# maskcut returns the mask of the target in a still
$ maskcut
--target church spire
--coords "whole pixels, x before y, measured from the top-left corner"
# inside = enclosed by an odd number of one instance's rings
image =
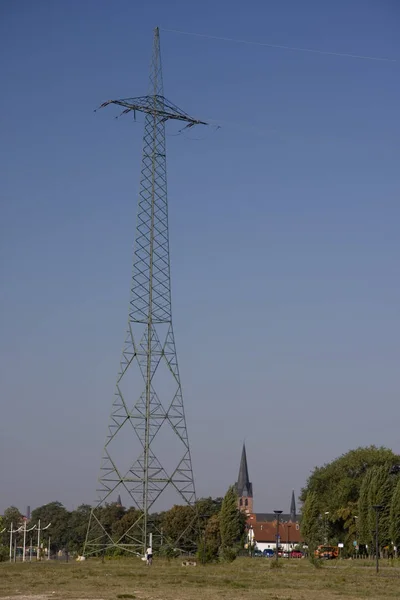
[[[292,495],[290,509],[290,517],[292,522],[295,522],[296,520],[296,507],[295,494],[293,489],[292,491]]]
[[[238,480],[236,484],[236,488],[238,499],[239,509],[244,511],[247,513],[253,513],[253,493],[252,484],[249,480],[246,451],[245,444],[243,446],[241,458],[239,471]]]
[[[238,496],[252,496],[252,485],[249,479],[246,451],[245,444],[243,446],[241,458],[238,478],[237,485],[237,490]]]

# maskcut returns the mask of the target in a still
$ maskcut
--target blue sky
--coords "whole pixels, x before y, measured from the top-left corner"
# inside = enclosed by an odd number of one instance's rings
[[[311,469],[358,445],[383,444],[398,451],[400,330],[399,237],[400,43],[398,37],[400,10],[397,0],[310,1],[282,0],[239,2],[79,2],[6,0],[0,6],[0,51],[2,68],[0,170],[0,391],[2,399],[0,449],[1,510],[12,503],[22,508],[58,499],[70,507],[93,500],[126,320],[140,163],[142,123],[115,119],[112,108],[95,114],[92,110],[107,99],[142,95],[147,91],[153,27],[159,27],[324,51],[393,58],[398,62],[365,60],[240,44],[161,32],[165,95],[190,114],[222,124],[220,130],[195,128],[177,137],[173,125],[167,138],[174,323],[198,495],[222,495],[237,476],[242,440],[246,439],[256,510],[288,509],[292,487],[299,491]]]

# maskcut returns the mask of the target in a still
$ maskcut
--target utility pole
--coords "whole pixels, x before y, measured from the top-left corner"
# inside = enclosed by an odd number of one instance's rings
[[[358,516],[354,515],[353,517],[354,521],[355,533],[355,539],[354,550],[356,554],[356,558],[359,558],[359,546],[358,533],[358,529],[357,524]]]
[[[329,511],[326,511],[325,514],[325,544],[328,545],[328,515],[330,514]]]
[[[26,526],[26,519],[24,522],[23,539],[23,554],[22,561],[25,562],[25,558],[26,542],[26,535],[27,531]]]
[[[41,522],[39,518],[38,523],[38,530],[37,547],[37,556],[36,560],[39,561],[40,559],[40,540],[41,526],[40,528]]]
[[[10,532],[9,530],[10,535],[9,550],[9,558],[10,564],[13,560],[13,534],[19,533],[23,527],[24,526],[20,526],[17,530],[13,530],[13,524],[11,521],[10,528]],[[15,555],[16,551],[15,547],[16,543],[16,539],[15,537],[14,552],[14,563],[15,561]]]
[[[282,510],[274,510],[277,520],[276,535],[276,555],[275,559],[277,563],[278,562],[279,542],[279,531],[280,515],[282,514]]]
[[[41,532],[47,530],[51,525],[51,523],[50,523],[45,527],[41,528],[41,521],[39,518],[37,529],[38,529],[37,548],[37,561],[41,560],[40,559],[40,536]]]
[[[91,512],[83,553],[88,555],[100,552],[104,541],[107,548],[118,548],[134,553],[140,552],[144,555],[150,530],[149,511],[164,492],[173,490],[184,503],[194,507],[196,497],[191,457],[172,322],[167,187],[165,128],[167,120],[182,123],[183,129],[206,123],[190,116],[165,98],[163,88],[159,29],[155,28],[148,96],[106,101],[101,108],[112,104],[123,108],[122,113],[135,117],[137,113],[144,113],[144,129],[142,161],[128,323],[105,446],[103,451],[98,490],[98,500]],[[120,492],[130,495],[129,500],[138,510],[138,517],[117,540],[109,535],[98,516],[98,509]],[[139,441],[137,451],[128,443],[132,453],[130,469],[122,468],[121,452],[117,447],[122,432],[133,436],[132,441]],[[166,461],[176,450],[172,465],[167,466]],[[175,547],[179,547],[179,540],[168,540]]]
[[[24,522],[23,531],[23,554],[22,561],[25,562],[26,544],[26,534],[36,528],[36,525],[35,525],[29,529],[26,528],[27,523],[26,519]]]
[[[11,521],[10,530],[10,535],[9,552],[9,558],[10,564],[12,561],[12,545],[13,539],[12,541],[13,529],[13,524]]]

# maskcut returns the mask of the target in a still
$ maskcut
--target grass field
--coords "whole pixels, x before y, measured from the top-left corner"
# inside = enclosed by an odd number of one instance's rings
[[[376,575],[373,564],[360,561],[340,561],[324,564],[323,568],[317,569],[304,559],[281,560],[282,568],[274,569],[270,567],[272,560],[259,558],[241,558],[228,565],[222,564],[192,567],[182,567],[179,560],[169,562],[156,560],[150,568],[137,559],[107,560],[103,565],[100,560],[93,559],[78,563],[74,562],[66,563],[55,562],[0,564],[0,597],[20,599],[31,596],[32,600],[63,599],[96,599],[179,600],[245,599],[280,600],[337,600],[342,598],[346,600],[400,598],[400,567],[391,565],[383,560],[380,573]]]

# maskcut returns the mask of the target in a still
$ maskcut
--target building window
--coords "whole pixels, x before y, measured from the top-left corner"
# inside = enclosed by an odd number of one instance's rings
[[[239,503],[240,507],[241,506],[243,505],[243,501],[242,498],[240,498]]]
[[[247,508],[248,504],[248,500],[246,497],[245,501],[245,505]]]

